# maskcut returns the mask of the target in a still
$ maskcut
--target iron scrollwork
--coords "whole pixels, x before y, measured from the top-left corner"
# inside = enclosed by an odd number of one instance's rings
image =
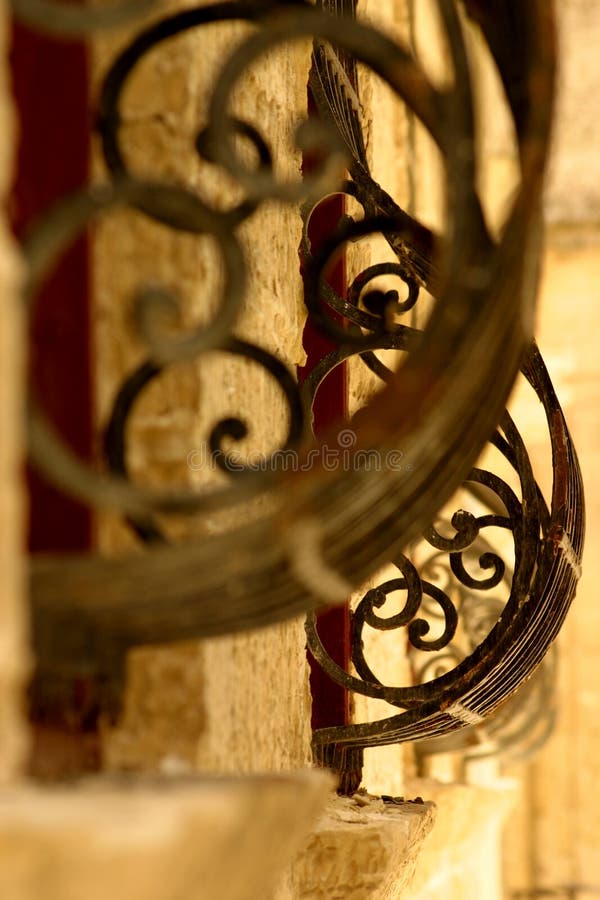
[[[520,497],[505,480],[489,472],[474,468],[464,485],[487,488],[486,503],[495,495],[497,511],[477,516],[460,509],[452,518],[455,535],[447,539],[430,526],[422,538],[436,550],[435,559],[448,554],[446,591],[425,579],[433,563],[427,558],[419,571],[406,555],[394,562],[404,576],[369,590],[352,613],[352,661],[357,676],[344,672],[328,656],[318,636],[314,615],[306,622],[310,650],[332,678],[348,689],[384,701],[405,711],[378,722],[328,728],[314,732],[316,757],[340,770],[344,790],[355,789],[360,778],[362,751],[366,747],[406,740],[424,740],[435,748],[435,742],[466,726],[472,728],[492,718],[492,733],[506,723],[503,705],[537,670],[565,618],[580,576],[583,535],[583,496],[579,466],[561,411],[539,351],[533,345],[522,370],[545,407],[554,471],[551,503],[548,508],[534,476],[522,439],[507,413],[492,441],[519,477]],[[381,630],[407,628],[415,682],[405,687],[382,684],[365,661],[363,639],[365,626]],[[483,592],[495,590],[507,577],[507,566],[490,544],[481,548],[482,530],[491,527],[511,532],[513,540],[514,568],[510,575],[510,592],[501,604],[493,593],[487,601]],[[389,617],[376,615],[373,608],[384,611],[387,595],[398,590],[407,591],[407,600],[401,612]],[[434,640],[423,639],[436,619],[442,621],[442,633]],[[417,661],[417,651],[429,651],[433,658]],[[455,639],[460,622],[466,650]],[[483,576],[471,574],[473,557]],[[458,745],[448,739],[438,745],[448,748]],[[451,584],[458,594],[459,602],[451,600]],[[466,554],[472,555],[471,563],[465,564]]]
[[[552,8],[543,0],[505,0],[502,4],[463,2],[467,13],[477,19],[500,72],[515,124],[522,180],[500,239],[491,238],[476,190],[475,120],[468,58],[456,3],[437,0],[454,76],[451,88],[435,88],[407,48],[356,19],[354,0],[272,2],[243,0],[185,9],[144,28],[114,61],[101,87],[97,120],[110,182],[65,199],[32,234],[25,248],[30,270],[25,300],[32,309],[38,288],[66,246],[98,216],[125,205],[178,232],[216,240],[226,274],[220,305],[210,323],[176,335],[160,326],[165,314],[177,317],[177,298],[160,286],[142,287],[135,299],[136,323],[148,356],[117,391],[106,435],[106,471],[89,470],[60,440],[33,399],[29,416],[32,460],[55,484],[92,505],[116,507],[150,549],[146,554],[113,561],[98,555],[32,559],[31,597],[37,665],[48,683],[79,670],[98,674],[99,702],[116,711],[116,687],[126,649],[139,644],[220,634],[255,627],[307,611],[310,649],[332,677],[349,689],[383,699],[405,711],[382,722],[316,732],[316,757],[345,771],[347,786],[355,782],[363,746],[444,734],[493,711],[532,672],[555,635],[574,593],[582,541],[582,494],[576,458],[557,402],[535,345],[527,351],[535,289],[531,273],[553,100],[555,59]],[[146,489],[131,484],[127,466],[127,422],[140,395],[172,363],[196,361],[215,350],[244,357],[263,367],[280,385],[291,413],[284,449],[316,454],[314,465],[290,474],[274,462],[259,473],[242,469],[226,485],[206,491]],[[121,127],[123,96],[130,75],[148,54],[164,52],[172,37],[217,22],[251,22],[256,27],[224,63],[211,95],[207,122],[198,123],[194,151],[235,178],[246,197],[230,210],[215,210],[189,188],[139,179],[127,164]],[[364,208],[364,219],[346,219],[314,253],[305,231],[302,249],[310,322],[338,343],[299,388],[293,374],[277,356],[238,338],[234,328],[247,291],[246,264],[236,231],[268,199],[303,205],[305,217],[331,191],[347,192]],[[513,533],[515,562],[510,597],[490,632],[451,670],[421,684],[385,687],[364,656],[363,629],[406,629],[413,649],[429,652],[448,651],[460,625],[459,612],[447,593],[420,573],[403,548],[423,530],[433,548],[448,554],[453,575],[473,591],[495,588],[506,575],[501,559],[490,550],[479,556],[485,578],[469,575],[464,556],[486,528],[494,526]],[[372,178],[367,161],[357,77],[359,63],[379,75],[428,130],[444,158],[449,224],[445,235],[436,235],[400,207]],[[322,164],[302,180],[281,183],[274,175],[274,154],[256,125],[232,116],[230,99],[238,80],[252,63],[273,48],[301,38],[314,40],[311,84],[321,118],[299,123],[297,146],[315,151]],[[382,379],[383,389],[354,422],[357,438],[353,454],[402,450],[405,466],[377,472],[360,463],[332,473],[319,463],[318,444],[310,433],[311,409],[320,383],[330,370],[354,355]],[[520,365],[546,407],[556,474],[550,510],[544,508],[519,434],[503,408]],[[400,575],[369,591],[353,612],[352,655],[356,676],[338,669],[320,644],[312,612],[324,603],[344,601],[350,591],[390,559]],[[230,532],[183,544],[168,544],[157,520],[167,514],[194,516],[263,496],[274,499],[268,513]],[[15,12],[45,29],[76,35],[119,22],[148,3],[136,0],[105,10],[60,8],[43,0],[15,0]],[[327,283],[328,264],[345,243],[382,233],[397,261],[377,263],[358,275],[342,298]],[[446,539],[429,526],[437,512],[463,481],[493,493],[502,511],[478,516],[461,511],[453,517],[454,537]],[[519,476],[520,497],[494,474],[472,468],[483,445],[501,420],[494,442]],[[223,471],[233,474],[224,442],[242,440],[248,427],[241,418],[225,418],[207,440]],[[423,288],[437,299],[423,332],[400,320],[416,303]],[[376,350],[404,350],[404,362],[397,372],[383,365]],[[371,287],[381,273],[401,278],[406,294]],[[399,591],[407,595],[401,612],[385,617],[386,598]],[[255,150],[249,167],[235,150],[240,138]],[[444,621],[440,634],[432,636],[426,610]],[[297,537],[310,534],[308,565]]]

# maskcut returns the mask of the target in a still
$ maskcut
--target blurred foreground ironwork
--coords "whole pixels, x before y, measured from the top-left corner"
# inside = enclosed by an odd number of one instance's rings
[[[243,0],[185,9],[143,29],[115,60],[101,85],[97,118],[109,179],[66,199],[34,229],[24,247],[30,268],[25,300],[32,311],[40,286],[71,241],[117,207],[129,207],[179,232],[212,238],[218,247],[225,276],[218,309],[208,323],[175,335],[162,324],[177,313],[178,299],[165,287],[141,285],[132,307],[148,357],[125,381],[116,395],[106,434],[104,470],[86,467],[57,436],[36,397],[29,403],[31,460],[55,485],[94,506],[118,509],[148,550],[118,560],[91,555],[33,558],[31,564],[31,599],[36,666],[36,703],[59,710],[70,680],[83,674],[95,684],[91,704],[117,715],[125,652],[136,645],[222,634],[263,626],[308,611],[308,647],[330,676],[349,690],[387,701],[395,714],[381,720],[316,731],[313,742],[317,761],[339,769],[344,791],[359,785],[362,749],[387,742],[437,739],[502,714],[503,704],[534,673],[558,632],[576,590],[583,542],[583,495],[577,459],[556,397],[531,333],[540,240],[540,205],[554,97],[555,42],[552,9],[546,0],[459,3],[437,0],[453,73],[450,86],[436,88],[408,49],[356,19],[355,3]],[[128,478],[126,428],[135,405],[147,387],[174,363],[194,363],[213,350],[251,360],[278,382],[290,408],[286,443],[259,467],[239,464],[225,447],[247,435],[249,425],[240,418],[224,418],[206,438],[213,462],[231,477],[227,486],[201,491],[140,488]],[[170,38],[215,22],[249,21],[256,27],[224,63],[210,99],[208,122],[199,123],[195,144],[199,156],[222,168],[243,188],[246,198],[231,210],[215,210],[188,187],[139,179],[128,167],[121,129],[125,88],[141,59],[167,51]],[[323,196],[346,192],[364,209],[364,218],[344,218],[321,249],[313,253],[306,232],[302,248],[309,320],[339,344],[298,388],[294,373],[270,351],[236,337],[235,328],[249,286],[237,229],[269,199],[302,206],[306,223]],[[359,86],[361,65],[378,74],[426,128],[443,156],[448,225],[437,235],[405,211],[374,180],[368,167]],[[281,182],[274,172],[278,148],[269,147],[258,126],[231,115],[231,94],[250,65],[271,49],[299,38],[315,40],[310,81],[320,116],[299,124],[297,145],[318,160],[310,174],[296,182]],[[474,105],[460,6],[478,21],[505,88],[517,135],[521,180],[499,239],[490,234],[478,195]],[[476,593],[493,590],[506,580],[506,565],[493,547],[473,554],[488,527],[511,535],[513,563],[507,597],[499,606],[483,599],[485,625],[458,655],[454,641],[473,624],[462,605],[414,563],[406,547],[420,536],[447,558],[456,583]],[[345,422],[319,443],[311,432],[311,408],[325,374],[350,357],[357,357],[381,378],[382,388],[352,422],[352,442]],[[554,475],[551,496],[545,499],[535,480],[522,438],[503,407],[520,368],[546,411]],[[352,613],[352,673],[341,670],[326,654],[315,627],[314,610],[341,601],[389,562],[398,575],[366,593]],[[415,684],[384,685],[366,658],[364,637],[368,628],[385,633],[405,628],[411,650],[436,659],[432,678],[415,661]],[[117,23],[149,5],[138,1],[104,10],[15,0],[15,11],[40,27],[74,35]],[[376,234],[384,235],[397,260],[372,266],[353,280],[344,299],[327,284],[328,267],[346,245]],[[195,517],[221,509],[236,511],[242,525],[200,541],[170,544],[158,520],[171,514]],[[430,523],[462,484],[491,505],[487,513],[459,509],[452,518],[453,535],[444,537]],[[512,483],[474,464],[489,438],[512,471]],[[435,299],[432,311],[422,331],[405,321],[426,289]],[[406,295],[376,287],[381,274],[399,277]],[[396,372],[382,363],[377,350],[398,350],[401,362]],[[343,450],[344,466],[327,464],[326,445]],[[244,522],[249,503],[264,497],[263,513]],[[405,596],[400,609],[383,616],[392,593]],[[252,150],[253,165],[238,151],[241,143]]]

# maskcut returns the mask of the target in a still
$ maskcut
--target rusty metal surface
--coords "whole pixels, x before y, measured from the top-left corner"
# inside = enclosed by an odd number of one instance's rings
[[[160,331],[161,311],[177,309],[176,297],[161,287],[139,293],[135,319],[148,356],[118,390],[105,440],[105,469],[88,469],[59,439],[35,397],[30,402],[31,460],[55,485],[90,504],[119,510],[148,550],[117,561],[95,555],[33,558],[30,578],[34,642],[43,703],[57,703],[71,678],[82,673],[96,680],[95,702],[116,711],[125,650],[138,644],[214,635],[257,627],[340,601],[389,559],[399,564],[398,586],[409,589],[406,607],[392,625],[406,628],[414,646],[431,647],[420,611],[424,596],[441,605],[447,626],[434,643],[438,650],[451,641],[457,622],[453,605],[417,574],[402,549],[429,526],[441,506],[465,479],[491,487],[505,508],[502,526],[513,530],[517,557],[511,595],[497,626],[455,670],[422,685],[388,688],[378,683],[361,653],[361,628],[389,628],[377,614],[389,586],[366,597],[354,616],[353,658],[360,678],[331,669],[332,678],[406,710],[383,721],[316,733],[316,756],[357,774],[363,746],[445,733],[465,724],[456,709],[481,717],[494,710],[536,666],[558,629],[574,592],[582,538],[582,493],[575,455],[558,405],[531,336],[539,236],[539,209],[553,108],[555,51],[553,10],[546,0],[504,2],[505,18],[494,4],[467,2],[467,11],[477,16],[508,93],[518,137],[521,181],[499,240],[488,233],[476,188],[475,124],[469,66],[456,4],[438,0],[454,73],[452,87],[436,88],[406,48],[356,20],[353,3],[324,2],[322,11],[302,0],[284,3],[249,1],[211,4],[170,15],[141,31],[116,59],[105,77],[98,104],[98,124],[110,181],[86,188],[50,212],[25,245],[30,270],[25,300],[32,309],[40,286],[72,239],[117,207],[131,207],[177,231],[215,238],[226,275],[219,307],[210,323],[175,336]],[[240,418],[222,420],[206,438],[214,461],[231,476],[228,486],[203,492],[141,489],[129,480],[127,465],[127,423],[142,392],[172,364],[197,361],[214,348],[254,361],[276,379],[288,402],[290,423],[285,444],[259,469],[233,465],[224,443],[244,437],[248,424]],[[245,200],[229,211],[214,210],[186,187],[138,179],[127,166],[120,125],[127,81],[143,58],[167,52],[171,37],[209,24],[240,20],[255,23],[255,31],[226,59],[212,92],[208,123],[199,123],[195,151],[230,174],[245,190]],[[302,203],[306,217],[323,196],[339,190],[352,194],[364,208],[365,219],[343,221],[318,253],[302,242],[310,322],[338,341],[339,349],[325,358],[299,390],[292,373],[272,353],[236,338],[236,322],[247,292],[246,263],[235,231],[267,200]],[[375,71],[426,127],[444,157],[448,216],[446,231],[436,236],[405,211],[372,179],[366,162],[359,101],[353,88],[357,63]],[[303,180],[281,183],[273,173],[277,148],[270,148],[257,125],[230,116],[230,96],[248,66],[271,49],[302,38],[315,40],[311,82],[322,117],[299,127],[298,143],[315,151],[321,163]],[[345,422],[319,445],[311,434],[311,402],[326,372],[354,354],[384,379],[384,388],[354,422],[347,466],[328,467],[323,445],[341,445]],[[548,517],[543,513],[521,440],[502,408],[521,365],[547,408],[556,478]],[[347,242],[382,233],[398,258],[383,268],[404,280],[407,297],[367,290],[381,266],[360,274],[343,300],[327,285],[327,266]],[[200,516],[211,510],[240,507],[259,497],[268,497],[269,515],[201,541],[170,546],[158,525],[158,514]],[[57,17],[48,5],[17,0],[15,9],[42,26],[68,34],[104,26],[96,11],[63,9]],[[518,473],[522,496],[512,496],[489,475],[471,470],[479,453],[500,421],[498,442]],[[449,549],[453,570],[465,579],[460,556],[487,523],[462,516]],[[426,287],[435,296],[436,304],[422,334],[402,320]],[[397,372],[384,368],[374,351],[389,348],[409,351]],[[236,135],[255,146],[256,164],[250,169],[236,153]],[[374,468],[368,460],[402,450],[403,466]],[[329,672],[328,663],[309,624],[310,647]],[[330,309],[345,316],[347,327],[330,317]],[[132,3],[112,11],[128,17]],[[339,178],[340,166],[347,165],[350,180]],[[501,568],[492,560],[492,585]]]
[[[505,515],[474,516],[461,509],[453,519],[455,538],[441,538],[434,529],[424,534],[427,541],[448,555],[451,571],[460,584],[478,591],[494,590],[506,574],[504,564],[497,554],[487,549],[477,560],[484,577],[475,577],[463,566],[463,556],[486,527],[507,528],[513,533],[515,565],[508,598],[499,611],[496,603],[488,603],[488,627],[468,655],[456,654],[452,647],[460,611],[444,591],[424,579],[406,556],[395,561],[403,576],[368,592],[354,612],[353,660],[357,675],[341,672],[323,651],[311,616],[307,625],[310,649],[330,676],[350,689],[402,708],[406,711],[379,721],[315,731],[313,742],[318,760],[339,759],[342,766],[351,765],[350,787],[357,787],[357,753],[366,747],[408,740],[432,740],[484,722],[493,713],[499,714],[507,700],[535,672],[555,638],[572,602],[580,575],[584,530],[584,498],[578,462],[560,407],[537,347],[533,345],[522,368],[544,407],[548,424],[549,449],[553,463],[553,484],[549,509],[536,483],[521,438],[507,414],[494,441],[519,475],[520,496],[493,473],[473,469],[467,481],[486,486],[500,499]],[[430,661],[442,670],[432,678],[403,687],[381,685],[364,661],[362,637],[365,624],[377,629],[406,628],[413,650],[446,651]],[[440,605],[437,617],[444,619],[444,631],[435,641],[426,641],[430,623],[424,616],[424,594]],[[384,617],[386,595],[395,591],[407,592],[403,610],[390,618]],[[349,750],[355,751],[351,763],[344,762]]]

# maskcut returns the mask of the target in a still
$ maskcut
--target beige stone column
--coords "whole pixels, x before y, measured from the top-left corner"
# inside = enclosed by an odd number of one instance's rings
[[[596,338],[599,326],[600,233],[595,222],[576,227],[554,227],[549,230],[544,270],[539,338],[580,457],[586,493],[587,528],[582,577],[574,603],[558,640],[557,727],[547,746],[525,771],[515,773],[522,783],[520,827],[507,833],[507,886],[513,889],[546,888],[571,884],[598,886],[598,843],[600,839],[600,766],[598,757],[600,697],[597,647],[600,627],[596,585],[599,574],[595,548],[600,538],[599,419],[600,369]],[[535,439],[531,448],[534,460],[547,464],[542,447]]]
[[[3,417],[0,442],[0,895],[7,900],[92,900],[109,896],[131,900],[166,900],[175,896],[208,900],[250,900],[271,895],[280,870],[290,862],[331,791],[332,779],[321,771],[255,779],[103,777],[69,784],[42,786],[18,781],[27,744],[20,703],[27,667],[23,566],[22,435],[24,338],[19,292],[20,266],[3,216],[0,222],[0,281],[4,303],[0,326],[0,400]],[[130,290],[150,269],[193,293],[184,315],[203,314],[194,292],[211,262],[208,252],[193,241],[170,236],[132,214],[122,214],[98,228],[96,247],[96,322],[99,413],[106,416],[115,387],[142,355],[128,323]],[[204,719],[204,693],[213,687],[199,646],[141,650],[132,660],[125,718],[118,731],[106,735],[105,748],[109,769],[163,770],[172,775],[193,764]],[[142,407],[131,464],[136,477],[159,481],[188,474],[186,455],[196,444],[195,422],[200,416],[200,375],[193,369],[177,373]],[[273,316],[294,318],[294,335],[302,328],[298,290],[285,291],[297,269],[298,221],[277,210],[263,217],[264,239],[252,275],[274,299],[254,335],[258,340]],[[11,174],[13,126],[6,75],[6,32],[0,29],[0,121],[3,139],[0,145],[0,190],[4,198]],[[150,82],[146,103],[165,101],[157,83],[174,103],[188,91],[187,74],[199,52],[193,41],[186,54],[166,60],[184,80],[162,77]],[[308,741],[306,730],[294,744],[293,729],[299,717],[306,723],[306,709],[296,711],[290,702],[292,724],[281,739],[295,766]],[[99,540],[108,552],[127,547],[126,532],[108,517],[99,524]],[[271,649],[283,659],[293,641],[304,646],[299,623],[271,634]],[[292,241],[285,269],[268,281],[273,245],[288,238]],[[152,109],[130,125],[145,142],[157,123]],[[305,676],[287,665],[281,695],[288,698]],[[266,704],[271,700],[265,689],[262,711],[243,705],[243,715],[260,717],[273,734]],[[254,670],[256,659],[241,659],[239,674],[245,679],[265,675]],[[291,365],[301,353],[300,343],[291,341],[280,350]],[[282,398],[273,425],[284,429]],[[259,240],[246,233],[246,249]],[[119,37],[103,39],[114,48]],[[283,766],[275,752],[273,768]]]
[[[413,200],[410,164],[411,150],[411,117],[404,104],[385,83],[364,66],[358,70],[367,156],[372,176],[404,209],[412,209]],[[405,764],[411,753],[407,745],[391,745],[367,749],[364,754],[363,783],[371,793],[404,794]],[[387,684],[404,684],[410,676],[403,629],[385,634],[369,628],[365,630],[365,651],[367,659],[374,661],[379,677]],[[407,47],[410,41],[409,3],[405,0],[393,0],[385,4],[372,0],[363,0],[358,7],[359,17]],[[350,418],[371,399],[384,385],[356,354],[348,360],[348,411]],[[348,283],[368,266],[398,260],[386,241],[381,235],[371,235],[367,239],[347,248]],[[355,722],[375,721],[390,714],[388,704],[358,695],[352,696],[352,715]],[[358,589],[352,599],[353,607],[358,604],[368,589],[397,576],[397,570],[388,565]],[[396,289],[401,296],[405,286],[397,277],[382,275],[369,284],[369,289]],[[402,354],[392,351],[381,351],[376,356],[392,367],[398,367]]]
[[[597,549],[600,538],[600,355],[598,351],[598,331],[600,327],[600,163],[598,157],[600,130],[596,100],[600,87],[600,3],[596,0],[563,0],[557,5],[561,62],[554,151],[546,200],[547,244],[538,321],[538,338],[577,448],[583,472],[587,512],[587,527],[582,579],[567,621],[559,637],[558,720],[554,735],[539,757],[520,775],[521,783],[520,820],[507,832],[506,891],[577,886],[579,900],[590,900],[600,888],[598,849],[600,845],[600,673],[598,651],[600,612],[597,600],[597,585],[600,574]],[[544,465],[543,449],[534,436],[532,449],[535,461]]]
[[[264,631],[183,646],[141,649],[130,654],[128,690],[123,719],[105,738],[106,765],[112,769],[199,768],[206,771],[245,771],[290,769],[310,761],[310,704],[303,621],[299,619]],[[156,485],[225,485],[226,477],[211,468],[206,450],[210,431],[218,421],[235,415],[248,424],[248,437],[233,448],[241,454],[269,454],[284,443],[289,413],[277,382],[256,364],[224,353],[212,353],[197,361],[173,366],[145,392],[131,419],[129,460],[133,478],[140,483]],[[194,137],[205,121],[211,86],[223,62],[248,32],[246,25],[229,23],[194,29],[156,48],[139,64],[124,95],[122,136],[132,173],[184,186],[220,209],[239,202],[244,193],[215,167],[201,162],[194,149]],[[131,298],[143,280],[158,281],[174,291],[181,304],[181,328],[190,328],[215,314],[221,281],[219,258],[209,238],[176,233],[130,212],[108,217],[97,233],[94,268],[98,427],[105,423],[119,382],[143,359],[144,348],[132,329]],[[303,361],[302,336],[304,313],[298,254],[302,221],[297,207],[267,202],[238,230],[248,270],[248,289],[235,334],[278,356],[292,371]],[[258,128],[273,149],[279,178],[299,178],[301,159],[292,142],[293,127],[305,115],[310,46],[309,41],[280,48],[248,71],[234,97],[235,112]],[[229,527],[230,515],[206,515],[164,527],[173,541]],[[129,35],[119,34],[94,39],[94,77],[97,85]],[[102,516],[98,539],[106,552],[119,552],[133,543],[131,537],[114,517]]]

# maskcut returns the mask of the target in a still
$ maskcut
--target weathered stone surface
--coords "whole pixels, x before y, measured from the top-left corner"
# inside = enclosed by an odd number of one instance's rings
[[[0,895],[7,900],[101,900],[109,896],[121,900],[253,900],[270,895],[282,870],[290,863],[329,796],[333,780],[323,772],[301,772],[282,777],[237,779],[107,780],[84,781],[73,787],[7,789],[0,797]]]
[[[596,228],[584,229],[561,228],[549,230],[538,316],[538,341],[550,370],[579,454],[584,478],[587,513],[586,547],[583,562],[583,575],[571,610],[558,640],[559,656],[557,695],[559,715],[553,738],[522,775],[524,814],[506,834],[506,881],[508,889],[549,888],[570,884],[598,886],[598,847],[600,843],[600,761],[597,750],[600,739],[600,700],[597,653],[600,616],[597,600],[597,585],[600,575],[596,550],[600,537],[600,455],[597,443],[600,432],[600,370],[596,330],[600,323],[600,236]],[[535,467],[548,468],[547,447],[535,430],[529,448]],[[518,394],[517,400],[526,416],[525,398]]]
[[[105,734],[105,757],[110,768],[155,768],[172,755],[209,770],[241,771],[289,768],[305,764],[310,756],[310,704],[303,623],[299,620],[260,633],[206,642],[194,649],[145,650],[131,655],[126,714],[118,728]],[[131,419],[129,460],[133,477],[142,484],[219,484],[227,480],[211,466],[206,447],[211,428],[221,419],[240,415],[248,424],[249,436],[236,447],[242,453],[270,453],[285,441],[288,413],[280,387],[256,364],[215,352],[196,362],[175,366],[146,391]],[[157,281],[175,291],[181,303],[181,327],[192,328],[207,322],[217,312],[222,273],[217,251],[209,238],[178,234],[131,212],[108,217],[98,230],[95,246],[95,308],[97,351],[97,405],[100,426],[106,419],[118,383],[142,358],[144,348],[132,329],[131,299],[140,282]],[[239,202],[244,192],[215,167],[201,163],[194,149],[194,137],[205,121],[210,88],[222,63],[249,29],[241,24],[195,29],[152,51],[135,72],[122,101],[123,141],[133,173],[185,186],[221,208]],[[275,354],[291,368],[303,362],[302,334],[304,316],[298,254],[302,223],[297,208],[268,202],[238,230],[248,269],[248,288],[235,333]],[[289,150],[293,125],[305,114],[309,43],[275,52],[248,71],[235,93],[234,109],[259,128],[274,150],[279,178],[299,178],[300,154]],[[176,522],[167,529],[171,537],[199,536],[239,523],[229,514]],[[108,35],[94,39],[94,81],[99,82],[125,35]],[[99,534],[106,551],[118,552],[133,541],[111,517],[102,518]],[[187,710],[181,727],[177,717]]]
[[[410,889],[402,896],[408,900],[428,900],[439,897],[449,900],[501,900],[500,858],[498,851],[502,827],[515,798],[514,785],[500,782],[495,787],[463,784],[448,784],[420,779],[407,785],[435,803],[437,814],[435,824],[419,855],[415,877]]]
[[[436,813],[432,803],[421,803],[396,805],[384,804],[383,800],[358,795],[358,799],[336,797],[332,800],[276,894],[276,900],[377,900],[393,900],[404,896],[404,891],[412,880],[423,842],[433,825]]]
[[[556,5],[560,54],[559,89],[553,155],[545,208],[549,219],[554,223],[575,223],[598,222],[600,218],[600,183],[598,177],[598,148],[600,144],[600,122],[597,112],[597,98],[600,91],[600,67],[598,63],[598,47],[600,43],[600,0],[560,0]]]
[[[198,742],[197,765],[201,770],[218,771],[281,771],[310,763],[310,716],[311,702],[306,667],[303,619],[292,620],[277,627],[208,642],[204,650],[206,728]]]
[[[392,744],[386,746],[367,748],[364,753],[363,779],[362,784],[370,793],[397,796],[403,795],[405,791],[405,775],[411,774],[412,748],[409,744]],[[365,626],[363,634],[365,659],[373,665],[378,678],[386,685],[405,685],[411,683],[412,675],[406,651],[406,637],[403,629],[380,631]],[[377,721],[393,714],[391,706],[383,701],[356,694],[353,699],[353,720],[357,722]],[[352,603],[354,608],[369,589],[397,577],[398,570],[389,566],[379,572],[353,596]]]
[[[552,224],[597,222],[600,215],[600,188],[597,176],[597,149],[600,143],[600,123],[597,115],[595,98],[600,90],[600,69],[597,58],[597,50],[600,40],[600,2],[596,0],[561,0],[555,4],[557,17],[559,53],[558,87],[554,134],[545,204],[546,217]],[[490,212],[492,223],[499,224],[511,193],[518,182],[518,173],[515,163],[514,132],[502,98],[502,89],[492,64],[476,47],[477,41],[471,41],[476,52],[477,66],[474,86],[478,109],[483,118],[481,166],[481,183],[487,196],[486,209]]]
[[[193,642],[185,645],[139,648],[131,653],[128,661],[129,669],[128,686],[123,713],[119,725],[105,741],[105,766],[109,769],[134,770],[140,768],[143,747],[143,768],[152,771],[193,771],[195,764],[195,745],[204,726],[204,708],[202,692],[204,669],[202,653],[198,644]]]
[[[0,892],[11,900],[105,898],[114,877],[113,895],[152,900],[181,895],[214,898],[268,896],[264,851],[288,837],[303,816],[304,787],[273,831],[260,828],[260,799],[241,803],[245,816],[256,801],[256,813],[239,829],[240,800],[222,794],[214,805],[189,788],[149,787],[133,798],[123,786],[108,790],[10,793],[0,799],[0,832],[7,863],[0,866]],[[265,632],[191,645],[134,652],[124,715],[119,728],[105,735],[107,767],[175,772],[198,765],[213,770],[287,769],[309,760],[310,712],[302,623],[298,620]],[[592,564],[565,634],[570,648],[562,691],[566,704],[561,731],[532,774],[536,828],[526,821],[524,833],[537,881],[594,880],[598,840],[597,713],[595,635],[598,623]],[[132,330],[130,296],[141,278],[159,278],[181,294],[183,326],[206,321],[213,311],[219,271],[207,240],[171,234],[133,214],[120,214],[98,229],[96,251],[97,404],[101,423],[106,418],[116,386],[141,358],[144,350]],[[131,469],[137,481],[204,483],[215,474],[190,468],[188,453],[200,447],[215,420],[244,411],[253,427],[245,451],[276,447],[286,423],[284,403],[269,380],[247,363],[227,365],[217,356],[197,366],[176,367],[156,383],[137,409],[132,428]],[[387,809],[375,800],[370,811],[337,799],[299,857],[278,897],[400,897],[414,869],[417,846],[434,820],[430,805]],[[202,118],[207,72],[224,52],[225,40],[189,35],[149,62],[127,96],[124,132],[134,171],[183,183],[222,203],[238,198],[229,182],[201,169],[192,149],[192,139]],[[594,326],[600,273],[593,235],[583,251],[575,234],[572,246],[555,250],[548,273],[555,309],[551,332],[541,314],[542,339],[583,455],[594,523],[597,519],[598,368]],[[0,327],[0,399],[14,428],[4,430],[0,444],[0,520],[3,524],[0,558],[0,780],[14,777],[24,746],[17,696],[25,668],[19,595],[20,504],[15,486],[19,450],[18,321],[9,305]],[[421,855],[410,898],[497,898],[497,840],[507,800],[502,790],[430,785],[416,788],[439,805],[439,816]],[[301,223],[294,211],[270,204],[241,230],[252,280],[238,333],[276,352],[292,366],[302,361],[302,309],[297,252]],[[560,11],[565,23],[564,103],[567,137],[558,138],[554,172],[548,196],[549,214],[558,221],[596,220],[596,187],[591,146],[598,125],[590,119],[596,74],[592,64],[598,2],[565,0]],[[288,136],[290,114],[303,109],[308,58],[305,50],[282,57],[276,54],[260,80],[252,74],[238,99],[247,116],[266,127],[277,146]],[[438,221],[439,199],[435,158],[429,169],[424,138],[407,148],[411,123],[394,113],[398,142],[385,143],[379,163],[382,179],[400,177],[399,190],[431,224]],[[492,195],[506,196],[512,175],[509,136],[499,125],[488,140],[495,167],[487,183]],[[201,866],[224,845],[228,876],[244,853],[256,869],[239,868],[240,880],[231,889]],[[108,518],[100,527],[102,546],[112,553],[132,540]],[[10,242],[3,240],[0,275],[3,286],[15,286],[16,269]],[[417,159],[418,183],[410,185],[404,171],[388,175],[396,153]],[[124,39],[121,35],[97,41],[96,77]],[[402,751],[392,747],[391,767],[370,768],[381,790],[394,764],[401,778]],[[386,93],[372,89],[378,124],[386,121]],[[352,403],[367,396],[372,386],[355,380]],[[193,526],[198,533],[222,525],[205,519]],[[297,174],[299,158],[291,154],[286,174]],[[565,297],[587,297],[589,303],[565,306]],[[386,139],[386,125],[378,125],[378,139]],[[279,816],[284,807],[274,798],[272,808]],[[565,351],[566,312],[571,330]],[[0,173],[8,172],[10,160],[1,160]]]

